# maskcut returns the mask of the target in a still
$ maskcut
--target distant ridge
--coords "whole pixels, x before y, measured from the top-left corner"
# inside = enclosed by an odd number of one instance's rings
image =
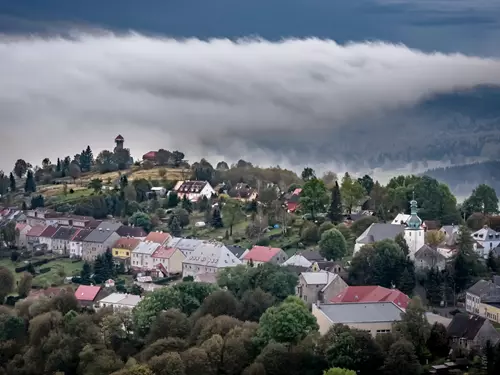
[[[423,174],[434,178],[448,185],[454,194],[458,196],[468,196],[475,187],[480,184],[486,184],[494,188],[499,196],[500,194],[500,160],[488,161],[442,168],[431,169],[423,173]]]

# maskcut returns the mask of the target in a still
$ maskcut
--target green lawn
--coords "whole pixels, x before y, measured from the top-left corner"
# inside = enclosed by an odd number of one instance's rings
[[[81,189],[75,191],[71,194],[70,195],[69,191],[67,195],[61,194],[54,197],[50,198],[51,203],[63,204],[64,203],[72,203],[81,199],[82,198],[90,196],[95,191],[91,189]]]
[[[33,286],[42,287],[49,287],[53,284],[58,285],[62,285],[64,282],[64,278],[67,277],[78,275],[83,266],[83,262],[72,263],[70,259],[60,259],[40,266],[43,268],[50,267],[50,271],[44,274],[39,274],[34,277],[33,282]],[[15,268],[25,265],[24,261],[22,262],[13,263],[9,258],[2,258],[0,261],[0,266],[4,266],[10,270],[14,274],[16,281],[20,279],[23,273],[15,273]],[[43,259],[43,257],[36,257],[38,258],[29,259],[32,261]]]

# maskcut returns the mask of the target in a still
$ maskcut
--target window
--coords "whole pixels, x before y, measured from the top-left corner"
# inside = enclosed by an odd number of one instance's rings
[[[126,255],[127,256],[129,256],[129,252],[127,250]]]
[[[114,255],[118,255],[118,251],[116,249],[114,253],[116,254]]]

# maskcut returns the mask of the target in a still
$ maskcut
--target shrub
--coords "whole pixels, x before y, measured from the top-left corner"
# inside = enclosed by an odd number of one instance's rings
[[[256,245],[261,246],[269,246],[270,244],[270,239],[268,238],[262,238],[256,242]]]
[[[41,250],[36,251],[34,252],[34,256],[41,256],[45,255],[45,252]]]
[[[39,269],[39,273],[42,274],[49,272],[51,269],[51,267],[44,267],[46,268],[41,268]]]
[[[74,194],[74,189],[71,188],[69,191],[70,194]]]
[[[16,262],[19,258],[19,253],[16,251],[12,251],[10,257],[12,262]]]

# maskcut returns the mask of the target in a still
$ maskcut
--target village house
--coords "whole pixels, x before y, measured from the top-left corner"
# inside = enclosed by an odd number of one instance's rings
[[[112,307],[114,311],[127,310],[132,310],[142,299],[142,297],[136,295],[121,293],[113,293],[97,301],[97,308],[99,309],[101,308]]]
[[[142,240],[147,236],[147,234],[142,227],[139,227],[127,225],[123,225],[115,232],[121,237],[131,237],[136,238]]]
[[[115,242],[112,247],[112,251],[113,259],[123,264],[126,270],[128,269],[131,264],[131,257],[132,251],[142,242],[139,239],[131,237],[122,237]]]
[[[39,238],[40,236],[46,228],[46,226],[42,225],[35,225],[28,231],[26,235],[27,247],[29,250],[33,250],[34,247],[40,243]]]
[[[356,240],[354,250],[354,256],[363,246],[387,239],[394,240],[399,234],[404,233],[405,229],[405,225],[396,225],[385,223],[372,223]]]
[[[28,249],[28,240],[27,235],[30,231],[32,228],[29,224],[25,223],[17,223],[15,227],[16,231],[16,246],[21,249],[24,248]]]
[[[79,231],[79,229],[71,227],[59,227],[52,237],[52,251],[64,255],[70,255],[70,242],[73,238]]]
[[[79,229],[78,231],[69,242],[70,256],[70,258],[82,258],[83,254],[83,242],[86,237],[94,230],[92,229]]]
[[[494,276],[493,282],[486,280],[480,280],[478,281],[466,291],[466,311],[469,313],[479,315],[489,319],[490,317],[486,314],[488,311],[486,304],[492,307],[500,307],[500,276]],[[496,319],[498,317],[492,316]]]
[[[27,210],[27,217],[26,222],[33,227],[33,226],[44,225],[44,226],[53,225],[57,224],[57,221],[56,217],[60,215],[53,210],[48,209],[44,208],[38,208],[34,210]]]
[[[484,349],[489,341],[492,346],[494,346],[500,341],[500,334],[494,327],[490,321],[480,316],[474,315],[470,315],[466,313],[456,313],[453,318],[447,329],[448,335],[453,346],[468,350],[477,349]]]
[[[152,256],[155,251],[162,246],[158,243],[144,240],[140,242],[132,251],[131,265],[134,270],[138,272],[147,272],[155,270],[155,265],[154,260]]]
[[[167,189],[163,187],[159,186],[161,187],[152,187],[151,189],[151,193],[153,193],[158,197],[164,197],[166,195],[167,191]]]
[[[186,257],[190,255],[197,247],[203,243],[203,240],[195,239],[190,239],[175,237],[171,237],[165,246],[169,247],[173,247],[177,248],[183,252],[183,253]]]
[[[228,193],[228,195],[232,198],[245,202],[256,200],[258,195],[256,190],[251,187],[248,184],[244,183],[237,183]]]
[[[348,326],[353,329],[357,329],[368,332],[374,337],[380,334],[392,332],[394,323],[402,320],[403,310],[391,302],[362,302],[358,303],[336,303],[324,304],[320,303],[312,305],[312,314],[316,317],[320,334],[324,335],[334,324],[343,324]]]
[[[433,268],[440,270],[444,270],[446,263],[446,259],[444,255],[443,255],[434,248],[428,245],[423,245],[415,254],[414,264],[416,269],[421,270],[425,270]]]
[[[406,225],[408,220],[410,219],[411,215],[407,214],[399,213],[393,220],[391,223],[391,224],[396,225]]]
[[[165,277],[171,274],[178,273],[182,273],[182,264],[186,257],[178,248],[167,248],[163,246],[159,246],[152,255],[153,262],[159,269]]]
[[[232,252],[234,256],[241,260],[243,257],[248,251],[248,249],[238,245],[226,245],[228,244],[224,245]]]
[[[287,208],[288,212],[292,213],[296,211],[299,207],[300,201],[300,195],[302,191],[302,189],[300,188],[296,188],[292,193],[291,195],[286,201]]]
[[[45,228],[45,229],[39,236],[39,243],[41,244],[45,244],[47,248],[47,250],[52,251],[52,239],[53,235],[57,232],[58,228],[58,227],[54,225],[50,225]]]
[[[85,307],[93,307],[97,299],[98,295],[101,291],[101,286],[94,286],[80,285],[75,292],[75,296],[80,306]]]
[[[329,301],[332,303],[358,303],[381,302],[390,302],[399,308],[405,311],[410,300],[407,295],[396,289],[390,289],[379,286],[349,286],[335,296]]]
[[[103,222],[95,229],[83,240],[82,257],[85,261],[94,261],[98,255],[104,254],[120,237],[115,231],[122,225],[120,223],[108,222]]]
[[[270,246],[259,246],[255,245],[244,255],[242,259],[243,263],[248,264],[252,264],[257,265],[265,263],[270,263],[279,265],[285,262],[288,258],[287,254],[283,250],[279,248],[274,248]]]
[[[224,244],[213,241],[205,241],[197,247],[184,261],[182,275],[184,277],[190,276],[194,277],[200,274],[210,273],[215,275],[222,269],[228,267],[234,267],[242,263],[238,258],[237,259],[234,255]]]
[[[164,245],[168,242],[171,237],[172,236],[168,233],[160,231],[156,231],[154,232],[150,232],[144,239],[145,242],[152,242],[156,243],[160,245]]]
[[[484,258],[488,257],[490,251],[500,245],[500,233],[497,232],[485,225],[484,227],[477,231],[472,234],[473,239],[481,246],[480,251],[476,251],[478,255]]]
[[[215,191],[210,184],[206,181],[195,181],[188,180],[184,181],[178,181],[172,191],[176,192],[179,198],[183,199],[185,195],[189,201],[197,201],[203,197],[210,199],[215,193]]]
[[[322,303],[328,301],[348,287],[344,280],[339,275],[326,271],[319,271],[317,272],[302,272],[299,277],[298,285],[296,291],[297,296],[309,304],[313,304],[319,301]]]

